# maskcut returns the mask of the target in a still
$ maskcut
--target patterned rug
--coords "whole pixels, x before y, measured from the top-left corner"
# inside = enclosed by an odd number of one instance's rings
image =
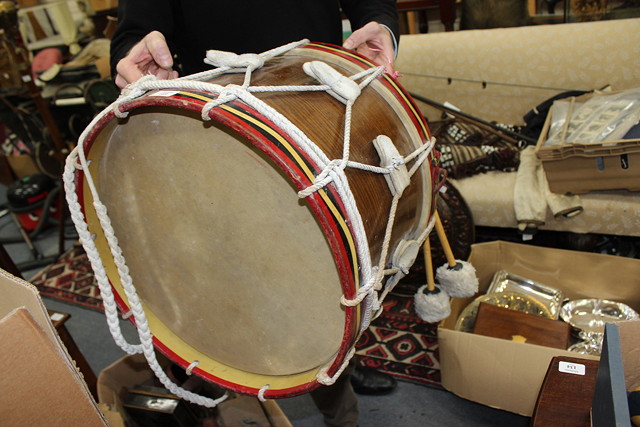
[[[414,314],[412,297],[390,293],[385,300],[384,310],[379,317],[375,319],[356,345],[356,360],[359,365],[376,369],[402,379],[426,385],[440,386],[440,374],[438,354],[437,326],[423,321]],[[87,257],[82,247],[73,247],[56,262],[36,274],[31,280],[44,296],[98,310],[103,310],[102,301]]]
[[[39,289],[41,295],[63,301],[102,311],[103,307],[102,300],[88,259],[82,247],[75,246],[64,254],[54,263],[48,266],[39,272],[29,281]]]
[[[398,378],[422,384],[441,386],[437,334],[437,325],[426,322],[416,316],[413,307],[413,297],[402,296],[391,293],[386,298],[383,304],[384,310],[365,332],[356,345],[356,359],[360,366],[373,368],[392,375]]]

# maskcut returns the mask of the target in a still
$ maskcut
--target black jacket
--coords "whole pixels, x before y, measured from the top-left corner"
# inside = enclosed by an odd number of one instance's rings
[[[212,49],[244,53],[257,53],[305,38],[315,42],[324,42],[342,45],[341,9],[349,19],[354,31],[372,20],[390,27],[398,41],[399,32],[396,0],[295,0],[230,0],[226,1],[204,0],[119,0],[118,26],[111,43],[111,60],[112,72],[115,77],[115,66],[142,37],[153,30],[157,30],[164,34],[171,50],[178,58],[177,64],[181,75],[191,74],[209,68],[203,62],[207,50]]]

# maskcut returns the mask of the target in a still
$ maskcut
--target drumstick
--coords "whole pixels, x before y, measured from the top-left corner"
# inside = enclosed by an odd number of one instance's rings
[[[438,236],[447,259],[447,264],[443,265],[436,270],[436,278],[440,288],[444,290],[449,296],[456,298],[463,298],[471,296],[477,292],[479,283],[475,273],[475,269],[468,261],[456,261],[437,210],[434,212],[435,220],[435,226]]]
[[[432,293],[435,289],[435,281],[433,267],[431,252],[430,241],[428,237],[423,244],[423,253],[425,265],[425,269],[427,274],[427,290]]]
[[[432,262],[430,240],[428,236],[423,245],[423,253],[427,275],[427,284],[420,287],[414,296],[414,307],[419,317],[428,322],[438,322],[449,316],[451,311],[450,306],[450,299],[448,294],[440,288],[435,286],[434,272]]]
[[[435,224],[437,234],[446,257],[450,268],[456,267],[457,263],[447,238],[445,230],[437,210],[436,210],[434,214],[436,219]]]

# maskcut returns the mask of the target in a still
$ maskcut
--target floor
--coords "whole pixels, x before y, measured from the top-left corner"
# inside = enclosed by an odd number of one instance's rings
[[[396,390],[385,396],[359,396],[360,426],[368,427],[411,426],[503,426],[516,427],[529,425],[530,418],[491,408],[460,398],[444,389],[400,381]],[[48,308],[69,313],[71,317],[65,325],[96,374],[124,355],[123,351],[114,343],[108,331],[104,315],[99,312],[44,297],[44,303]],[[57,255],[59,236],[57,227],[44,231],[34,238],[33,243],[35,251],[31,250],[21,238],[14,219],[0,207],[0,239],[15,264],[21,267],[23,277],[28,280],[47,264],[47,259]],[[293,425],[297,427],[319,427],[324,425],[322,418],[308,395],[277,401]],[[135,342],[135,331],[128,322],[122,321],[122,327],[128,340]],[[74,226],[68,226],[66,232],[65,248],[70,247],[74,242]],[[6,187],[0,185],[0,206],[6,206]],[[38,266],[36,254],[45,260]]]

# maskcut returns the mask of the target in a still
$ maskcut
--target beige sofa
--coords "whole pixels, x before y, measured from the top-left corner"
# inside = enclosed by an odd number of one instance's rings
[[[616,91],[640,86],[640,18],[610,21],[533,26],[485,30],[475,30],[402,36],[396,67],[401,74],[400,81],[408,91],[442,104],[447,102],[478,118],[499,123],[521,125],[525,114],[544,100],[568,89],[593,90],[609,85]],[[629,236],[640,236],[640,193],[624,191],[589,192],[580,196],[584,212],[571,218],[555,218],[549,210],[541,229]],[[517,172],[489,172],[453,181],[469,206],[476,226],[516,228],[517,222],[514,210],[514,188]],[[429,120],[437,120],[441,113],[423,103],[417,102]]]

